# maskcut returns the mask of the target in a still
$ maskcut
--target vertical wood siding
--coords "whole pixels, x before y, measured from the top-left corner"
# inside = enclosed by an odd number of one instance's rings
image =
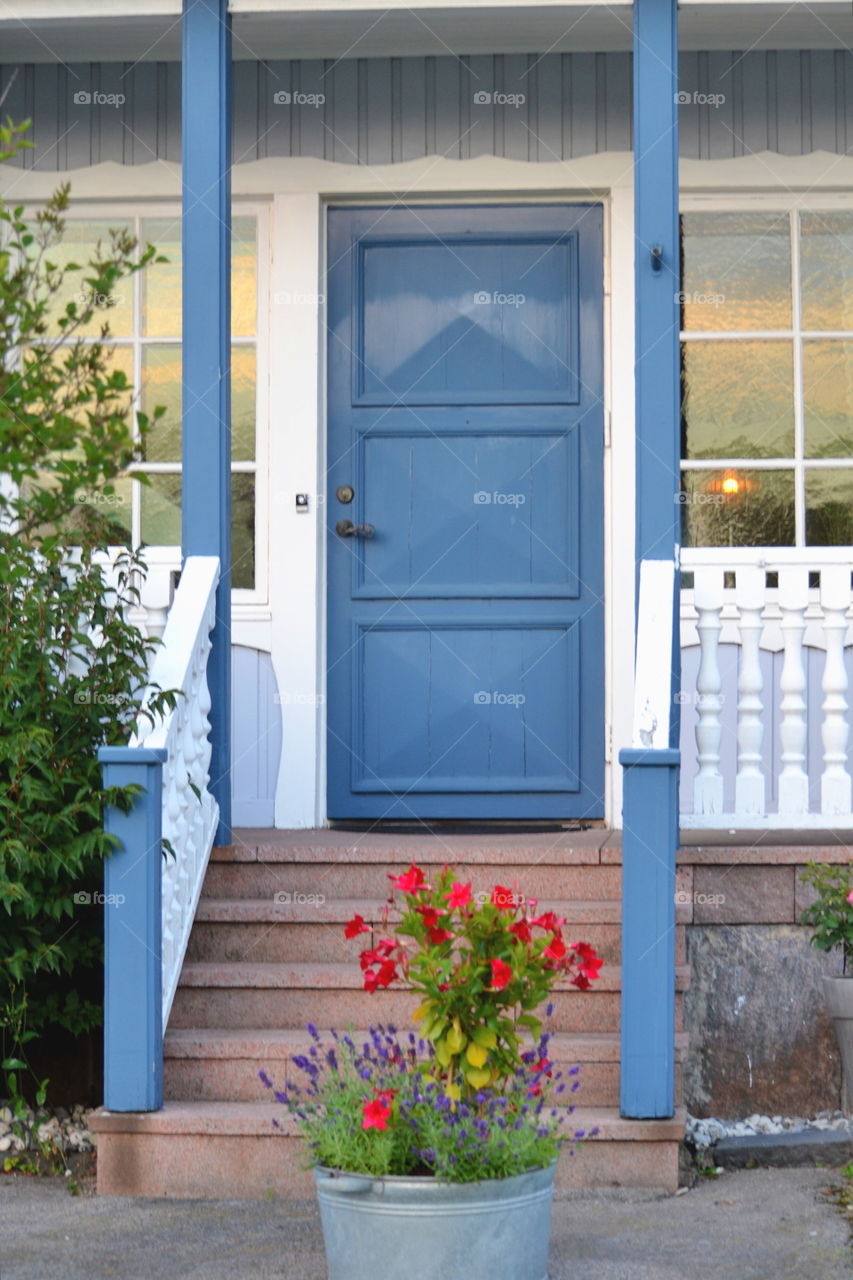
[[[629,53],[508,55],[259,62],[237,61],[234,67],[234,163],[286,156],[310,156],[343,163],[381,165],[435,154],[460,159],[489,155],[535,162],[558,161],[604,151],[631,149],[631,64]],[[820,150],[842,154],[853,153],[853,52],[819,51],[687,52],[681,55],[681,154],[687,158],[717,159],[765,151],[794,155]],[[24,153],[19,163],[37,169],[66,170],[109,161],[130,164],[180,160],[180,64],[145,62],[134,64],[27,65],[19,68],[3,108],[14,119],[32,118],[35,149]],[[118,106],[74,101],[80,93],[123,96]],[[476,99],[479,94],[508,94],[513,101],[499,105]],[[8,85],[15,67],[0,66],[0,94]]]
[[[274,826],[274,798],[282,745],[282,712],[271,660],[269,654],[235,644],[232,648],[232,694],[231,727],[233,756],[232,777],[232,822],[234,826],[269,827]]]

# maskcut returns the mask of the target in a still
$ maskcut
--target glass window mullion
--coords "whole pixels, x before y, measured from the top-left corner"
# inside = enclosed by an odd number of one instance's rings
[[[141,296],[142,285],[140,272],[136,272],[133,281],[133,383],[136,395],[136,407],[141,409],[142,388],[141,373],[141,346],[140,342],[142,301]],[[132,486],[132,511],[131,528],[132,546],[141,545],[141,483],[134,479]],[[135,232],[138,245],[141,244],[141,218],[137,217],[135,221]],[[134,434],[138,436],[138,429],[134,421]]]
[[[794,398],[795,541],[797,546],[805,546],[805,527],[804,430],[803,375],[802,311],[800,257],[799,214],[796,209],[790,212],[792,299],[794,378],[793,390]]]

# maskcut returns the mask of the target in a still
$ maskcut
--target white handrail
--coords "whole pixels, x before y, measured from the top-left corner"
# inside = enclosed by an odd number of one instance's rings
[[[218,805],[208,788],[211,753],[209,712],[211,703],[207,680],[207,664],[215,615],[215,595],[219,577],[219,560],[215,557],[189,557],[185,563],[142,703],[143,712],[158,690],[178,690],[176,707],[162,715],[149,716],[141,713],[130,746],[165,749],[168,754],[163,770],[162,834],[169,847],[162,863],[162,1001],[164,1030],[168,1020],[217,827],[219,814]]]
[[[635,674],[632,746],[636,748],[667,749],[670,745],[670,729],[672,710],[672,654],[674,615],[674,586],[675,564],[670,560],[644,560],[641,564]]]

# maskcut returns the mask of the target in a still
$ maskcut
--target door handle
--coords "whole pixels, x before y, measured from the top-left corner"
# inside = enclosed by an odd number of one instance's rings
[[[358,524],[354,524],[350,519],[341,519],[336,523],[335,528],[336,533],[343,538],[354,537],[373,538],[375,531],[374,526],[368,523]]]

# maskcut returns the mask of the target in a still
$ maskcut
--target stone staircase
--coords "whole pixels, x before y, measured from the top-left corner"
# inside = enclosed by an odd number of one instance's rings
[[[363,990],[356,956],[368,938],[346,941],[342,925],[357,912],[374,924],[387,893],[388,872],[400,872],[414,860],[425,866],[451,862],[479,890],[513,882],[570,921],[566,934],[592,943],[606,960],[599,982],[586,994],[567,986],[555,993],[552,1056],[560,1065],[581,1067],[574,1126],[601,1130],[578,1154],[562,1158],[557,1184],[677,1187],[682,1112],[670,1121],[629,1121],[619,1118],[620,848],[605,830],[527,835],[427,837],[320,832],[242,832],[238,843],[213,851],[167,1033],[165,1048],[165,1106],[159,1113],[102,1114],[98,1122],[98,1189],[102,1192],[193,1197],[311,1195],[313,1182],[303,1167],[304,1153],[286,1122],[284,1136],[271,1125],[283,1112],[257,1078],[262,1067],[280,1087],[296,1075],[291,1058],[307,1046],[306,1022],[341,1030],[385,1022],[407,1029],[415,1002],[406,992],[391,990],[370,995]],[[677,929],[678,993],[686,986],[683,926]],[[676,1050],[677,1090],[686,1039],[679,1029]]]

